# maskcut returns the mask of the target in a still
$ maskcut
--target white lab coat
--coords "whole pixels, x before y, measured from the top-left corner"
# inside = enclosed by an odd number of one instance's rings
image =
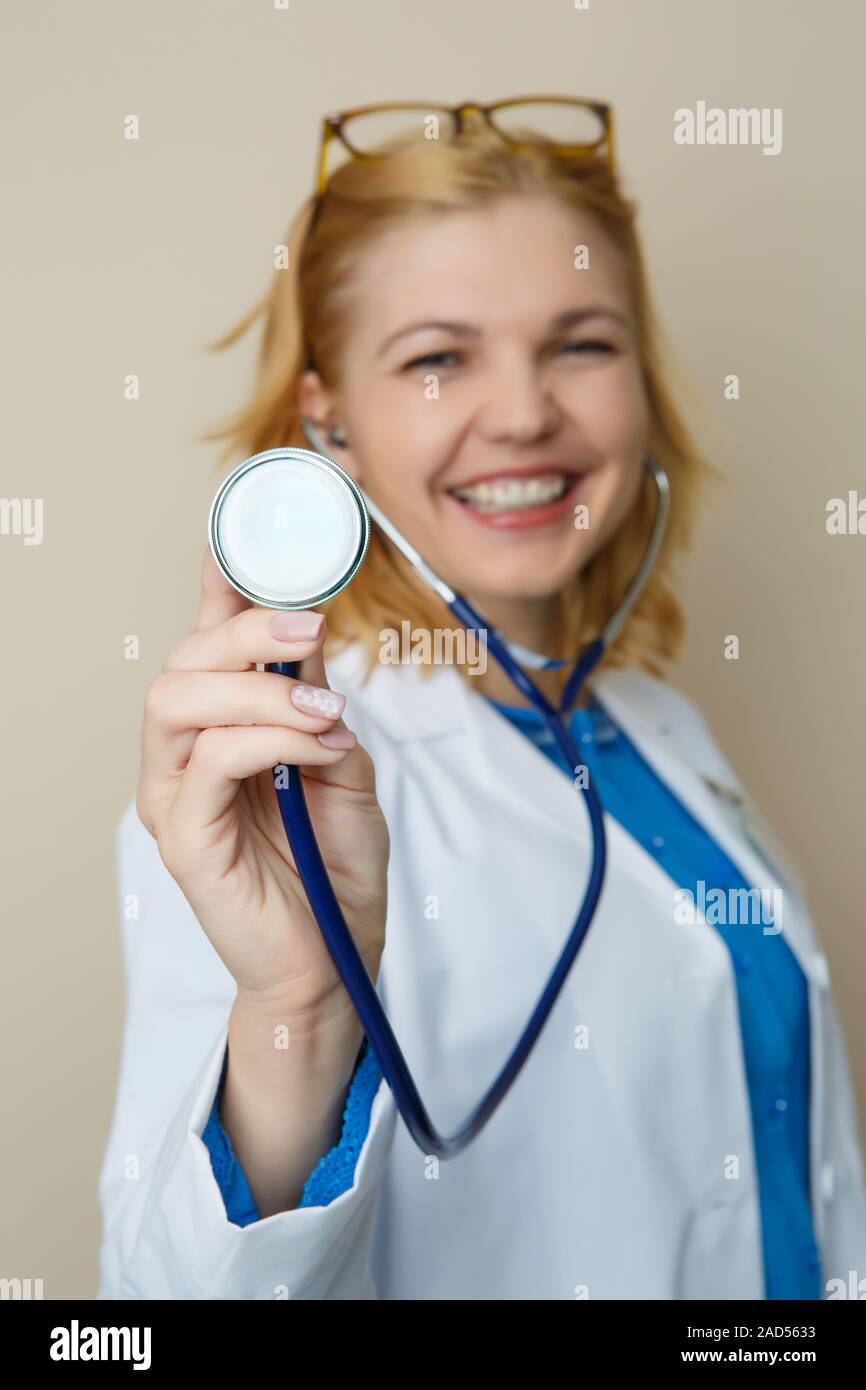
[[[352,1187],[329,1206],[288,1211],[243,1228],[229,1223],[201,1136],[216,1091],[235,986],[129,803],[118,828],[119,888],[127,986],[127,1014],[118,1096],[99,1186],[104,1221],[100,1299],[761,1299],[764,1293],[756,1172],[734,976],[728,950],[711,924],[675,924],[672,880],[617,822],[606,816],[610,860],[599,910],[560,998],[513,1089],[477,1140],[460,1157],[437,1164],[411,1141],[382,1080]],[[568,934],[590,870],[590,835],[583,799],[566,776],[448,666],[425,679],[416,667],[379,667],[362,687],[357,647],[327,658],[330,684],[348,694],[346,718],[374,759],[378,793],[392,836],[387,937],[378,987],[429,1112],[440,1131],[451,1132],[475,1104],[507,1056]],[[665,682],[631,669],[602,672],[590,684],[611,716],[756,887],[783,888],[785,936],[808,978],[812,1048],[811,1135],[812,1202],[825,1279],[866,1276],[866,1193],[854,1096],[824,955],[806,906],[802,878],[764,824],[757,835],[761,856],[742,832],[737,807],[709,783],[742,795],[744,790],[692,701]],[[127,917],[130,894],[140,902],[139,918]]]

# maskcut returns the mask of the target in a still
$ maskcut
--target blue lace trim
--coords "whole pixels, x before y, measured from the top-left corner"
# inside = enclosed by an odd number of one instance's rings
[[[358,1157],[368,1131],[371,1106],[381,1080],[381,1072],[375,1055],[365,1037],[359,1053],[343,1112],[340,1140],[320,1161],[307,1179],[299,1207],[327,1206],[352,1186]],[[212,1169],[223,1199],[228,1220],[242,1228],[261,1219],[245,1175],[219,1116],[228,1060],[226,1052],[213,1105],[202,1138],[209,1152]]]

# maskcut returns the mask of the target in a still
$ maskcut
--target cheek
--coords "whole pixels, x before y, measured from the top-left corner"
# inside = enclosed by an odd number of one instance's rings
[[[456,429],[453,411],[448,410],[443,399],[426,398],[423,377],[416,383],[400,383],[398,389],[384,389],[369,395],[357,415],[366,422],[360,446],[364,478],[371,491],[396,512],[397,505],[405,515],[423,506],[438,475],[449,459]]]
[[[638,364],[631,359],[625,358],[603,371],[596,373],[577,374],[567,387],[563,400],[573,417],[599,451],[608,455],[628,454],[643,446],[649,421],[648,408],[642,375]]]

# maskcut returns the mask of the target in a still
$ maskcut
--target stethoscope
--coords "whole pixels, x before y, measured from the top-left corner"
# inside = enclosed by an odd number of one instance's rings
[[[501,637],[467,599],[449,587],[329,453],[311,420],[303,420],[303,429],[316,451],[286,446],[263,451],[238,464],[220,485],[209,513],[209,541],[216,563],[230,584],[250,601],[264,607],[286,610],[314,608],[342,591],[359,569],[368,548],[371,517],[462,625],[477,632],[503,670],[542,715],[569,767],[577,769],[584,761],[562,716],[569,712],[582,685],[622,627],[652,571],[665,532],[670,505],[670,484],[666,472],[648,454],[643,460],[659,491],[653,533],[639,570],[611,620],[582,651],[568,679],[557,710],[521,668],[542,669],[565,665]],[[434,1127],[341,911],[315,839],[297,766],[274,768],[275,794],[298,872],[324,940],[358,1014],[409,1133],[424,1154],[448,1159],[462,1151],[480,1132],[515,1081],[553,1008],[594,916],[604,880],[607,852],[603,810],[591,779],[579,779],[591,822],[593,859],[587,887],[576,921],[530,1018],[507,1061],[474,1110],[452,1136],[442,1136]],[[299,662],[268,663],[266,670],[296,678]]]

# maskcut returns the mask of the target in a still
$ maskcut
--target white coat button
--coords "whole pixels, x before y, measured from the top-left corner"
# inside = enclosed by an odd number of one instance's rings
[[[815,952],[812,958],[812,970],[815,981],[823,988],[828,988],[830,983],[829,964],[826,955],[820,952]]]
[[[824,1201],[830,1201],[833,1195],[835,1183],[835,1172],[834,1165],[830,1162],[825,1162],[822,1166],[820,1176],[820,1187],[821,1195]]]

